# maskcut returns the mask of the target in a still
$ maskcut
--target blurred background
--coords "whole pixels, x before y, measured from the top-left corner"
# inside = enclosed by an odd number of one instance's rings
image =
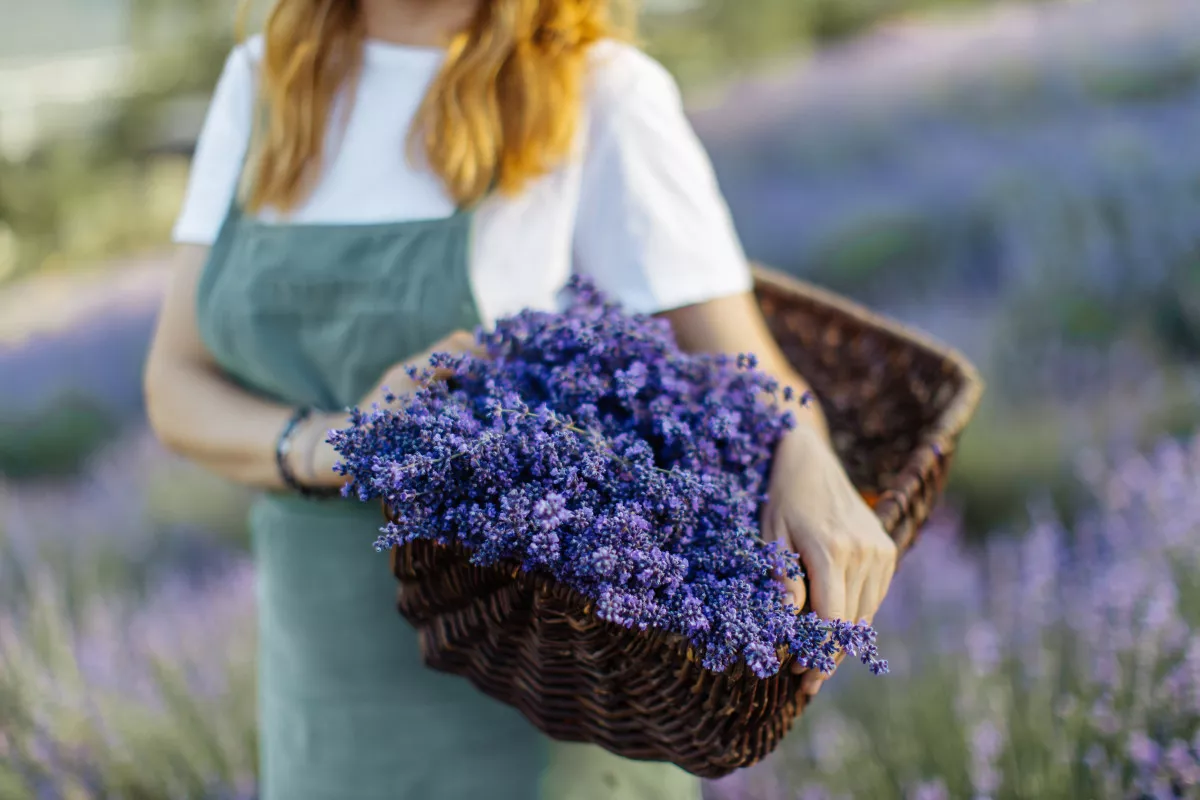
[[[990,384],[984,405],[963,440],[943,511],[903,567],[877,626],[894,674],[877,679],[844,668],[771,762],[706,787],[712,798],[1200,798],[1200,369],[1200,3],[1195,0],[644,0],[645,46],[677,75],[751,257],[849,295],[961,348],[978,364]],[[234,37],[235,4],[228,0],[0,0],[0,372],[0,798],[255,798],[253,578],[245,547],[245,493],[164,454],[148,436],[140,402],[140,370],[165,277],[164,256],[207,98]]]

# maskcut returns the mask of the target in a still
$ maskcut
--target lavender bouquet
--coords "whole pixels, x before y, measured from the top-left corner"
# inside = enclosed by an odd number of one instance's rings
[[[584,279],[569,284],[570,303],[562,313],[527,311],[500,321],[492,332],[477,334],[486,356],[437,354],[426,370],[410,372],[421,388],[401,400],[389,395],[386,406],[352,411],[351,426],[330,436],[343,459],[338,471],[350,477],[345,494],[385,503],[392,513],[375,546],[382,551],[417,540],[464,546],[477,566],[511,563],[552,576],[590,601],[599,618],[631,628],[683,635],[708,669],[718,673],[741,660],[761,679],[776,674],[787,658],[829,672],[839,651],[855,655],[875,673],[886,672],[870,627],[821,619],[790,604],[776,575],[802,576],[794,554],[760,540],[757,519],[777,441],[795,422],[777,401],[792,391],[756,368],[753,356],[692,355],[678,349],[667,321],[626,313]]]

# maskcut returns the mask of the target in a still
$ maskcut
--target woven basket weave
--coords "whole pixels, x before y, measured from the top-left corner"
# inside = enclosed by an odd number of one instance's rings
[[[554,739],[594,743],[626,758],[672,762],[701,777],[716,778],[759,761],[775,748],[805,707],[799,678],[786,667],[773,677],[761,680],[739,665],[719,674],[703,669],[678,636],[634,631],[596,619],[584,597],[544,576],[524,573],[511,566],[482,568],[470,565],[461,549],[416,542],[392,551],[392,570],[400,582],[398,610],[418,629],[425,663],[435,669],[465,677],[483,692],[520,710],[539,729]],[[830,293],[766,269],[755,268],[756,292],[773,334],[799,373],[810,383],[826,414],[836,447],[851,478],[868,499],[902,553],[909,548],[942,487],[956,441],[978,402],[983,387],[973,367],[960,355]]]

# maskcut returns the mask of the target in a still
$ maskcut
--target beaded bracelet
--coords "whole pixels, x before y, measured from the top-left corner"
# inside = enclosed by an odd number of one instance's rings
[[[340,495],[340,489],[333,487],[322,487],[316,488],[303,485],[297,480],[288,462],[293,437],[299,424],[312,415],[313,409],[307,406],[303,406],[296,409],[286,423],[277,440],[276,453],[276,461],[279,474],[285,486],[296,493],[304,497],[328,497]]]

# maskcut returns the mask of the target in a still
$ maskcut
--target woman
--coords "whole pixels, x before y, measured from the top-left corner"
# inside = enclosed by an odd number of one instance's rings
[[[618,37],[605,0],[277,0],[262,35],[236,48],[224,68],[199,141],[184,205],[173,235],[180,245],[174,283],[164,303],[144,378],[152,428],[168,447],[233,480],[260,490],[250,522],[259,573],[261,776],[267,800],[698,798],[698,781],[670,765],[623,761],[595,747],[546,742],[514,711],[479,694],[466,681],[423,669],[414,634],[394,608],[394,580],[371,546],[380,524],[377,509],[326,495],[339,485],[325,431],[345,424],[344,408],[379,401],[382,387],[410,389],[403,367],[430,351],[470,347],[467,331],[525,307],[551,307],[571,272],[585,273],[632,310],[667,315],[684,347],[697,351],[753,352],[788,385],[804,388],[773,344],[751,294],[751,277],[706,156],[684,117],[677,87],[664,69]],[[785,539],[802,557],[811,578],[811,599],[797,583],[789,589],[826,618],[870,619],[884,596],[894,566],[895,548],[852,487],[828,445],[819,411],[797,407],[802,422],[779,447],[763,519],[767,537]],[[809,674],[804,688],[815,693],[822,676]]]

